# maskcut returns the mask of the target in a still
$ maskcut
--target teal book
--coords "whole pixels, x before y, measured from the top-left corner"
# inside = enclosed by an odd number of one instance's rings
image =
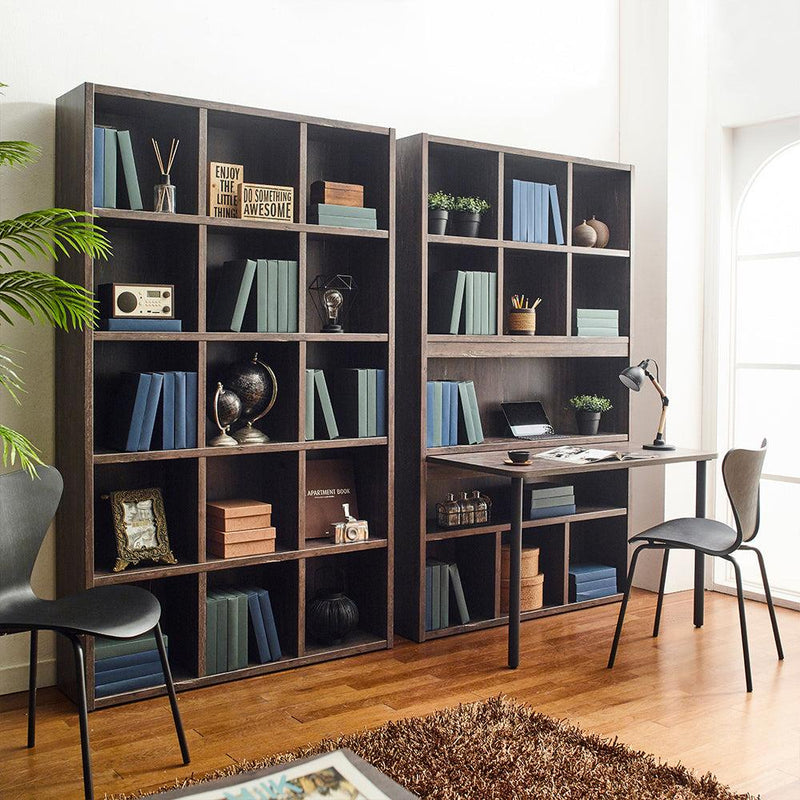
[[[209,316],[210,330],[215,331],[222,331],[241,332],[247,306],[256,272],[256,261],[247,259],[226,262],[219,276],[216,293]]]
[[[372,220],[376,220],[377,216],[374,208],[344,206],[332,204],[313,204],[308,207],[309,215],[320,216],[339,216],[357,218]]]
[[[133,638],[121,640],[107,638],[99,636],[95,638],[95,660],[97,660],[146,652],[158,648],[152,631]],[[165,643],[169,640],[165,634],[164,638]]]
[[[475,272],[469,271],[465,273],[464,315],[465,321],[465,328],[464,333],[467,335],[474,335],[476,331],[474,317]]]
[[[315,383],[314,378],[314,369],[306,369],[305,374],[306,378],[305,383],[305,441],[312,441],[315,437],[314,419],[315,415],[314,390]]]
[[[94,144],[93,157],[93,207],[103,207],[104,203],[103,197],[104,181],[104,150],[105,136],[103,127],[94,127],[93,144]]]
[[[314,371],[314,379],[317,396],[320,402],[320,413],[322,418],[322,422],[327,432],[329,439],[334,439],[339,437],[339,430],[324,373],[320,368]],[[315,429],[321,430],[322,425],[317,426],[315,422]]]
[[[442,446],[449,446],[456,443],[451,442],[449,437],[450,431],[451,394],[452,385],[449,381],[440,382],[442,397],[441,409],[442,417]]]
[[[472,419],[474,434],[476,441],[471,443],[480,443],[484,441],[484,437],[482,427],[476,393],[473,381],[465,381],[465,389],[469,405],[469,413]]]
[[[150,451],[164,378],[162,373],[148,373],[150,376],[150,384],[142,421],[142,426],[137,449],[140,451]]]
[[[529,504],[529,509],[549,508],[566,505],[575,505],[575,498],[574,493],[570,492],[565,494],[548,498],[532,499]]]
[[[264,259],[258,259],[257,262],[255,299],[256,301],[256,319],[255,330],[258,332],[268,332],[267,322],[268,302],[268,262]]]
[[[377,370],[373,368],[366,369],[367,375],[367,435],[371,437],[377,436]]]
[[[218,674],[229,670],[228,659],[228,611],[227,598],[218,592],[214,592],[214,596],[218,604],[217,617],[217,633],[216,642],[217,646],[216,661],[216,668]]]
[[[198,373],[187,370],[185,387],[186,397],[186,448],[193,448],[197,447],[197,422],[198,400]]]
[[[578,318],[584,317],[599,318],[618,319],[619,314],[619,310],[615,309],[595,309],[579,308],[575,310]]]
[[[426,563],[425,572],[425,630],[429,631],[433,629],[433,615],[432,568],[429,564]]]
[[[387,436],[388,432],[387,419],[387,373],[385,369],[376,369],[376,436]]]
[[[596,327],[586,327],[578,326],[578,337],[614,337],[618,336],[618,331],[616,328]]]
[[[217,617],[219,604],[219,600],[214,596],[208,595],[206,599],[206,675],[216,674],[219,670],[217,668]]]
[[[459,396],[458,383],[450,381],[450,427],[448,440],[450,445],[458,445],[458,440],[459,401]]]
[[[278,306],[278,321],[277,328],[278,332],[288,332],[288,310],[289,288],[288,289],[289,276],[288,261],[284,260],[278,260],[278,290],[277,294]]]
[[[103,199],[105,208],[117,208],[117,139],[116,130],[109,128],[104,128],[104,164],[103,168],[104,180]]]
[[[230,590],[223,590],[218,593],[220,597],[224,600],[223,608],[227,607],[227,628],[226,651],[226,670],[229,671],[239,668],[239,635],[240,631],[239,622],[239,604],[238,599]]]
[[[138,178],[130,135],[130,131],[117,131],[117,136],[119,148],[129,205],[131,210],[143,210],[141,193]]]
[[[426,381],[426,447],[430,448],[434,446],[434,381]]]
[[[494,271],[489,274],[489,328],[488,332],[491,336],[497,333],[497,275]]]
[[[289,271],[288,280],[288,332],[298,332],[298,292],[299,274],[297,261],[288,261],[288,267]]]
[[[428,333],[458,334],[461,323],[464,304],[464,291],[466,276],[465,271],[447,271],[432,273],[429,278],[428,293]]]
[[[482,315],[483,291],[482,272],[477,271],[473,273],[473,334],[478,335],[482,334]]]
[[[434,395],[433,400],[433,447],[441,447],[443,443],[442,437],[443,417],[443,388],[441,380],[433,382]]]
[[[337,370],[335,374],[334,401],[336,416],[342,436],[349,438],[359,438],[368,436],[367,417],[367,371],[363,369],[348,368]]]
[[[459,444],[474,444],[479,443],[475,429],[474,422],[470,408],[470,400],[467,388],[467,382],[458,382],[459,404]]]
[[[267,332],[278,332],[278,260],[267,260]]]
[[[480,304],[481,318],[480,331],[482,335],[487,335],[490,333],[489,320],[490,293],[489,282],[490,274],[487,272],[480,272],[481,289]]]
[[[345,216],[341,216],[325,215],[320,214],[309,216],[309,223],[323,226],[355,228],[369,230],[377,230],[377,221],[374,219],[368,219]]]
[[[458,614],[460,624],[464,625],[470,622],[469,614],[465,596],[457,563],[451,561],[448,566],[450,585]]]
[[[594,327],[618,327],[618,316],[612,316],[594,315],[587,311],[585,311],[576,315],[577,321],[580,324],[589,324]]]
[[[238,640],[237,655],[236,659],[237,669],[245,669],[248,665],[249,640],[248,635],[248,598],[246,593],[240,589],[233,588],[228,591],[237,599],[238,613]]]

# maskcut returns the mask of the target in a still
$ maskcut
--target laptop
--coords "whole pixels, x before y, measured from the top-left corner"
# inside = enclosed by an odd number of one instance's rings
[[[553,438],[559,436],[555,432],[540,401],[524,401],[522,402],[501,402],[501,407],[512,434],[516,438],[528,440],[535,440]]]

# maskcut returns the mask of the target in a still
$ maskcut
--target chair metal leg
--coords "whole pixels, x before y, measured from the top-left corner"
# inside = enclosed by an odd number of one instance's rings
[[[649,547],[649,545],[645,544],[638,547],[633,553],[629,570],[626,587],[621,604],[617,624],[607,667],[609,669],[613,668],[615,662],[616,654],[622,630],[626,610],[629,597],[638,556],[642,549]]]
[[[759,563],[760,570],[765,593],[765,597],[768,607],[777,651],[779,660],[783,660],[784,656],[777,621],[774,605],[769,585],[763,556],[761,552],[758,548],[749,545],[739,548],[751,550],[756,553]]]
[[[737,590],[743,654],[746,680],[747,692],[752,692],[753,688],[750,661],[749,648],[746,625],[745,610],[742,579],[740,568],[736,560],[729,556],[723,556],[733,564],[734,568]]]
[[[81,641],[76,634],[69,637],[73,647],[76,677],[76,686],[78,698],[78,709],[79,713],[85,800],[94,800],[91,758],[89,742],[89,733],[85,662],[84,651]]]
[[[172,676],[161,632],[160,623],[156,623],[154,633],[159,653],[166,686],[168,693],[175,727],[184,765],[190,764],[190,756],[185,736],[179,709]]]
[[[37,684],[38,650],[38,630],[35,629],[31,631],[30,646],[29,671],[28,710],[28,727],[27,748],[33,748],[35,744],[36,702]]]
[[[667,574],[669,555],[669,548],[664,548],[660,581],[653,631],[653,637],[657,637],[659,633],[663,602],[664,593]]]

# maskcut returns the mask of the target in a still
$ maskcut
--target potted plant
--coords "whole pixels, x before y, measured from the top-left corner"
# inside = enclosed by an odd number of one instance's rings
[[[453,234],[462,236],[473,237],[478,235],[482,215],[490,208],[490,204],[485,200],[477,197],[459,197],[454,200],[453,211]]]
[[[428,233],[436,235],[443,235],[445,232],[449,214],[453,207],[455,199],[452,195],[443,191],[439,190],[428,195]]]
[[[601,396],[593,395],[576,395],[570,399],[569,403],[575,410],[578,433],[582,435],[594,435],[598,432],[601,415],[613,407],[609,399]]]

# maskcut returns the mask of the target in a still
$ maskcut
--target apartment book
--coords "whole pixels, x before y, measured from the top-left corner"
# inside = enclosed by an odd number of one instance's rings
[[[477,335],[489,335],[497,333],[497,274],[493,272],[452,270],[432,273],[429,278],[428,299],[428,333]]]
[[[144,688],[163,685],[165,681],[154,633],[149,632],[131,639],[112,639],[98,636],[95,640],[95,697],[100,698]],[[164,646],[168,648],[168,637],[164,635]]]
[[[377,230],[377,217],[375,208],[358,207],[332,204],[314,203],[308,207],[307,221],[311,224],[339,227],[346,227],[370,230]]]
[[[552,483],[540,483],[538,484],[529,484],[524,487],[523,506],[527,518],[532,520],[563,516],[576,513],[576,505],[573,485],[560,485]]]
[[[172,372],[123,372],[120,377],[115,403],[109,414],[110,422],[107,435],[107,444],[114,449],[127,452],[197,448],[197,414],[198,404],[196,372]]]
[[[449,627],[453,618],[457,619],[457,624],[468,624],[470,620],[466,599],[457,563],[453,562],[444,562],[429,558],[426,562],[425,629],[429,631]]]
[[[569,602],[577,602],[610,596],[617,593],[617,572],[616,567],[590,562],[585,563],[577,563],[569,565]]]
[[[298,262],[290,260],[258,259],[240,259],[225,262],[217,279],[217,287],[209,314],[209,329],[216,331],[277,333],[298,332]]]
[[[93,205],[97,207],[118,208],[118,178],[121,173],[128,207],[132,210],[143,210],[143,204],[130,132],[126,130],[120,131],[105,126],[95,126],[94,131]]]
[[[577,335],[583,337],[619,337],[619,311],[615,309],[594,309],[578,308],[576,311]]]
[[[511,190],[512,241],[546,244],[550,242],[550,220],[552,217],[552,231],[554,244],[565,245],[557,185],[511,179]]]
[[[484,437],[475,389],[473,381],[428,381],[426,387],[426,447],[450,446],[460,444],[477,444],[483,441]]]

